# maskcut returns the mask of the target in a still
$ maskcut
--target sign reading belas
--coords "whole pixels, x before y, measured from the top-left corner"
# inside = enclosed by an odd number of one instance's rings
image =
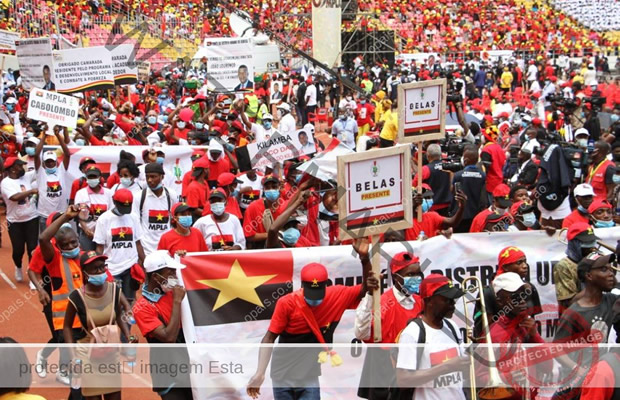
[[[444,134],[446,102],[446,79],[439,79],[428,81],[416,82],[400,85],[398,87],[399,121],[399,143],[410,142],[417,142],[442,138]]]

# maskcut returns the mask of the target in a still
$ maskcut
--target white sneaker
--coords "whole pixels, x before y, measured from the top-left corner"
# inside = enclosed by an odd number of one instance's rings
[[[71,382],[70,379],[69,374],[65,371],[66,372],[60,371],[58,371],[56,376],[56,380],[62,384],[68,386],[69,386]]]
[[[17,282],[23,282],[23,275],[22,268],[19,268],[15,267],[15,278]]]
[[[33,282],[31,281],[29,281],[29,285],[30,289],[34,291],[37,290],[37,289]]]
[[[40,378],[45,378],[47,375],[47,359],[42,356],[42,350],[41,350],[37,352],[37,354],[35,368],[35,370],[37,374]]]

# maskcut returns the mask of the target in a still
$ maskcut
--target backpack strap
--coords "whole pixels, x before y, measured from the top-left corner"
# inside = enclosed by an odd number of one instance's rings
[[[421,318],[417,317],[411,321],[416,324],[419,328],[419,334],[417,344],[420,345],[425,344],[426,340],[426,332],[424,324]],[[424,348],[418,346],[416,353],[416,368],[420,369],[420,365],[423,353]]]
[[[77,291],[83,303],[87,319],[87,321],[92,325],[91,329],[97,328],[96,324],[95,324],[91,314],[89,312],[88,306],[85,300],[84,293],[84,287],[77,289]],[[112,306],[112,310],[110,318],[108,325],[112,325],[115,323],[116,315],[116,298],[117,300],[116,294],[117,290],[116,286],[116,282],[112,282],[113,297]],[[84,328],[87,332],[88,332],[88,328]]]
[[[144,188],[141,193],[140,203],[139,207],[140,215],[140,220],[142,220],[143,208],[145,202],[146,196],[146,188]]]
[[[167,198],[168,210],[169,212],[171,209],[171,198],[168,189],[164,187],[164,190]]]

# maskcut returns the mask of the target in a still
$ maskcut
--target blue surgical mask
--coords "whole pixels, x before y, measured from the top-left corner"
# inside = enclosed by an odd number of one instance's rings
[[[180,122],[177,122],[177,127],[180,129],[184,129],[186,126],[186,122],[182,121],[178,121]]]
[[[578,205],[577,209],[582,213],[584,214],[588,214],[588,210],[584,207],[582,205]]]
[[[85,140],[80,138],[75,140],[75,144],[78,146],[85,146],[86,144]]]
[[[46,174],[51,175],[56,173],[57,171],[57,167],[49,168],[46,167],[45,170]]]
[[[184,227],[187,228],[189,228],[192,224],[192,216],[179,216],[178,219],[179,224]]]
[[[88,275],[88,283],[90,283],[96,286],[100,286],[104,285],[107,280],[107,273],[103,272],[105,273],[94,275]]]
[[[272,125],[272,121],[263,121],[263,124],[264,128],[268,130],[271,129]]]
[[[222,114],[223,113],[219,112],[215,114],[217,119],[221,119],[222,115]]]
[[[156,159],[156,162],[159,164],[163,165],[164,163],[165,158],[160,156],[159,155]]]
[[[235,146],[229,143],[227,143],[226,142],[225,147],[227,150],[227,151],[232,152],[234,150]]]
[[[266,199],[273,202],[274,201],[275,201],[279,198],[280,194],[280,191],[276,189],[271,189],[273,190],[267,190],[264,192],[265,194]]]
[[[422,206],[422,212],[425,213],[429,211],[433,205],[433,199],[423,199]]]
[[[305,300],[308,305],[312,307],[316,307],[320,305],[322,303],[323,299],[313,300],[308,299],[304,297]]]
[[[157,117],[155,116],[149,116],[147,119],[147,123],[151,125],[155,125],[157,121]]]
[[[422,277],[418,276],[404,276],[403,279],[402,289],[409,295],[414,294],[419,294],[419,288],[422,281]]]
[[[620,116],[616,114],[612,114],[610,117],[611,121],[612,124],[617,122],[619,120]]]
[[[34,132],[28,131],[26,133],[27,138],[30,138],[34,136]]]
[[[25,149],[25,153],[30,156],[34,156],[35,154],[35,148],[33,147],[26,147]]]
[[[303,175],[304,174],[300,174],[296,175],[295,179],[295,183],[298,184],[300,183],[298,182],[300,182]]]
[[[169,122],[168,121],[168,115],[163,115],[162,117],[162,121],[165,123]]]
[[[142,121],[142,117],[134,117],[134,120],[136,124],[138,124],[142,123],[143,119]]]
[[[163,185],[161,181],[156,187],[150,189],[153,191],[161,189]]]
[[[68,251],[62,251],[61,253],[64,258],[73,259],[77,258],[78,257],[80,252],[80,248],[78,247]]]
[[[125,187],[126,188],[132,185],[133,181],[133,179],[131,178],[123,177],[119,179],[121,180],[120,181],[121,185]]]
[[[614,184],[619,184],[620,182],[620,175],[613,175],[612,179]]]
[[[347,115],[345,114],[341,114],[343,115],[339,115],[339,119],[343,121],[347,119]]]
[[[224,213],[226,206],[227,205],[223,202],[218,202],[210,204],[211,210],[215,215],[220,216]]]
[[[231,194],[232,197],[238,197],[239,193],[239,189],[236,188]]]
[[[108,117],[109,116],[109,112],[107,111],[103,111],[102,113],[104,117]]]
[[[163,295],[164,294],[154,293],[149,291],[148,292],[147,287],[145,283],[142,287],[142,295],[148,300],[154,303],[156,303],[160,300]]]
[[[521,215],[522,216],[524,225],[529,228],[533,227],[536,223],[536,217],[534,213],[532,212]]]
[[[290,246],[292,246],[296,244],[299,239],[301,235],[300,231],[297,229],[292,227],[282,232],[282,238],[285,243]]]
[[[204,124],[200,122],[196,122],[195,126],[197,130],[202,130],[204,128]]]
[[[608,228],[616,226],[613,220],[607,221],[605,221],[595,220],[595,222],[594,226],[597,228]]]
[[[93,179],[87,179],[87,183],[90,188],[94,188],[98,186],[100,184],[100,180],[99,178],[95,178]]]

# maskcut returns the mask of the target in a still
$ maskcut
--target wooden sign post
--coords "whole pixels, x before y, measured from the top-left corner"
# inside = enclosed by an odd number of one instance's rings
[[[417,143],[417,160],[418,172],[417,192],[422,193],[422,153],[423,141],[442,139],[445,135],[445,118],[447,82],[445,78],[435,80],[407,83],[398,86],[398,104],[399,108],[398,125],[398,143]],[[420,205],[417,210],[418,221],[422,222],[422,210]]]
[[[346,155],[338,157],[339,217],[339,227],[340,239],[372,237],[371,258],[372,270],[376,277],[380,278],[380,253],[379,236],[390,229],[399,230],[412,227],[411,186],[411,151],[409,145],[400,145],[394,147]],[[373,291],[373,306],[374,342],[381,342],[380,289]]]

